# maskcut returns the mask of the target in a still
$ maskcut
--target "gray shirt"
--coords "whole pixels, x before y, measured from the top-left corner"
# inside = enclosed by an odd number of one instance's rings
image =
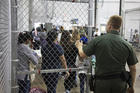
[[[19,61],[17,64],[17,71],[23,71],[21,72],[25,71],[29,71],[29,62],[31,61],[34,65],[38,64],[38,59],[34,54],[34,53],[27,45],[23,44],[18,44],[17,49],[17,54]],[[17,77],[17,79],[24,80],[25,76],[25,74],[18,74]]]

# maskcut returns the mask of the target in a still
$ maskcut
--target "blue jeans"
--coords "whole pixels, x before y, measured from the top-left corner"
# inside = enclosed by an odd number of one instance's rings
[[[31,83],[30,85],[30,80],[27,80],[27,74],[24,80],[18,80],[19,89],[19,93],[29,93],[30,91],[30,87]]]
[[[79,74],[80,84],[80,93],[84,93],[84,87],[86,79],[86,74],[85,73],[81,73]]]
[[[56,93],[56,89],[58,81],[58,78],[59,74],[57,73],[50,73],[46,74],[42,74],[42,76],[44,80],[47,87],[47,93]]]

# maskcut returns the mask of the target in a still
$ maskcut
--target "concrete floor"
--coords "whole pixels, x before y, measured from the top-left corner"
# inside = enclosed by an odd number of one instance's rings
[[[39,87],[45,90],[46,90],[46,87],[41,76],[39,75],[34,76],[36,77],[32,84],[32,87]],[[137,71],[136,82],[135,89],[135,93],[140,93],[140,63],[138,63],[137,66]],[[64,80],[62,79],[60,79],[57,86],[57,93],[64,93],[65,89],[64,91],[64,82],[63,84]],[[80,93],[79,83],[78,81],[78,86],[77,87],[72,89],[71,93]],[[138,58],[139,62],[140,60],[140,52],[137,52],[136,54]]]
[[[135,53],[137,54],[137,59],[138,57],[139,63],[137,65],[137,71],[136,82],[135,89],[135,93],[140,93],[140,52]]]

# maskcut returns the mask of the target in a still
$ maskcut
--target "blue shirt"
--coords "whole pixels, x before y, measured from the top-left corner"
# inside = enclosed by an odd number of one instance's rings
[[[54,43],[51,45],[50,46],[47,42],[46,45],[42,47],[41,51],[42,57],[42,67],[40,68],[45,69],[57,69],[61,68],[61,61],[59,57],[63,55],[64,53],[63,48],[59,45]]]

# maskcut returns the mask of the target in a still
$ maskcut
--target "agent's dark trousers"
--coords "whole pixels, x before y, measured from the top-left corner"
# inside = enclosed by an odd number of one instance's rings
[[[120,79],[111,79],[107,80],[96,80],[95,83],[95,92],[93,93],[126,93],[127,86],[126,82],[125,82]]]
[[[84,93],[84,87],[86,79],[86,74],[82,73],[79,74],[80,84],[80,93]]]

